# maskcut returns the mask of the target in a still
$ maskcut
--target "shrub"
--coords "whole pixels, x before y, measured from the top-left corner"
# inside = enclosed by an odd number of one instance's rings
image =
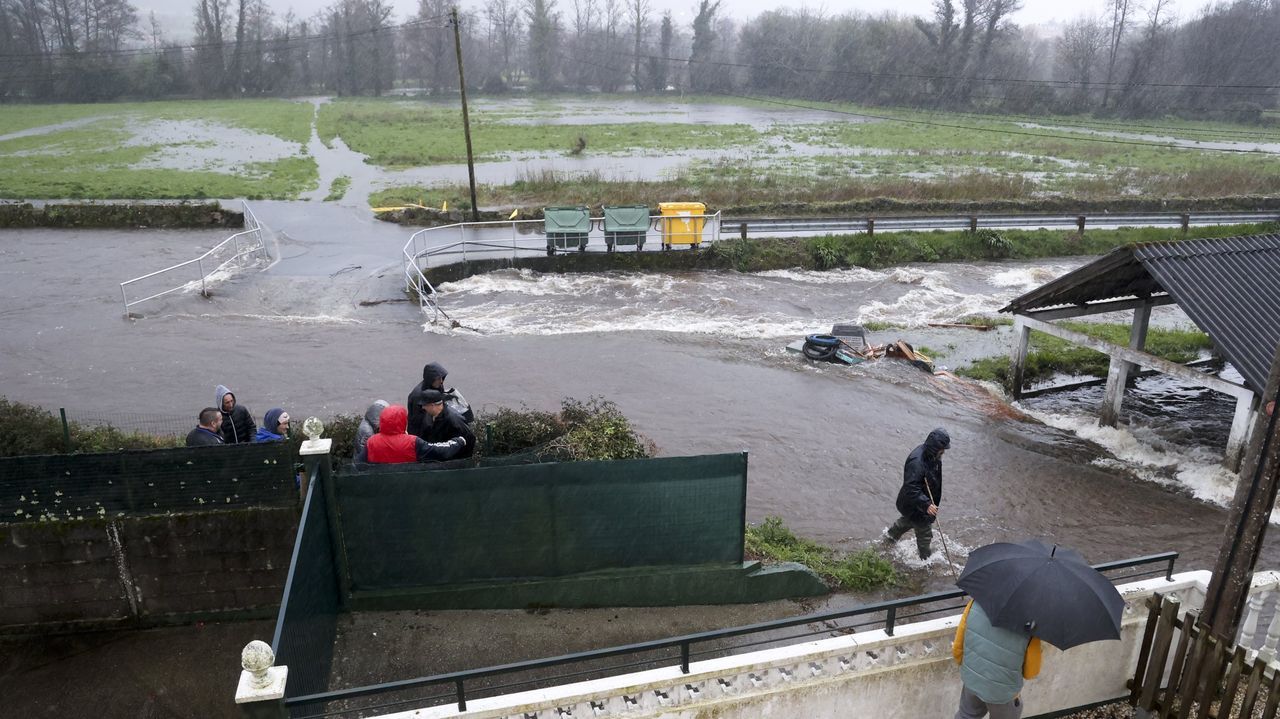
[[[810,540],[797,537],[777,516],[768,516],[761,525],[749,525],[746,529],[745,550],[752,556],[779,561],[798,562],[815,571],[834,587],[864,591],[898,584],[898,575],[891,562],[871,549],[865,549],[852,555],[840,556],[833,550]]]
[[[29,455],[56,454],[64,452],[66,448],[60,420],[40,407],[11,401],[0,395],[0,455],[5,457]]]
[[[564,399],[559,414],[534,410],[500,408],[491,415],[481,418],[477,433],[485,454],[492,457],[505,456],[529,452],[541,459],[566,461],[587,460],[629,459],[651,457],[657,452],[652,442],[636,432],[614,403],[598,397],[593,397],[584,402],[571,398]]]

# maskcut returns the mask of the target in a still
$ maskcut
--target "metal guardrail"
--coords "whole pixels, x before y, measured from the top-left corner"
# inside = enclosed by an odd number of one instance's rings
[[[120,282],[125,317],[130,317],[130,307],[177,292],[194,290],[198,282],[200,294],[207,297],[210,277],[242,258],[256,255],[258,259],[269,259],[262,234],[262,227],[247,203],[242,201],[242,207],[246,229],[232,235],[198,257],[145,275]],[[179,284],[141,298],[130,300],[127,287],[150,279],[171,275],[179,278],[185,275],[192,278]],[[234,247],[234,254],[206,272],[206,263],[212,265],[218,256],[226,251],[229,246]]]
[[[422,271],[433,264],[445,264],[479,258],[535,256],[542,253],[569,252],[574,250],[555,250],[549,247],[544,228],[544,219],[459,223],[422,229],[413,234],[403,248],[404,271],[407,290],[417,294],[420,307],[424,312],[430,309],[433,314],[432,321],[449,317],[438,304],[436,290]],[[712,244],[720,240],[721,212],[708,215],[669,216],[651,215],[645,241],[651,247],[662,244],[663,221],[700,219],[705,222],[700,239]],[[603,218],[592,218],[583,252],[606,252],[613,251],[604,238]],[[649,241],[654,232],[659,240],[656,244]]]
[[[489,677],[502,676],[614,657],[633,655],[665,649],[679,649],[679,665],[683,673],[689,673],[691,659],[726,649],[692,650],[695,644],[706,644],[724,639],[758,634],[815,624],[823,625],[823,629],[789,637],[771,638],[733,648],[740,650],[763,644],[770,644],[839,631],[830,624],[841,619],[883,614],[885,618],[843,627],[850,630],[878,626],[891,636],[900,620],[956,611],[955,604],[932,608],[926,607],[942,602],[952,602],[967,595],[958,589],[860,606],[850,609],[812,614],[804,616],[577,653],[544,659],[520,662],[490,667],[287,698],[284,703],[296,718],[299,707],[358,698],[420,687],[439,685],[452,687],[450,693],[386,703],[375,707],[354,708],[307,715],[308,718],[364,711],[409,703],[419,703],[449,699],[456,703],[459,711],[466,711],[466,682]],[[1101,573],[1158,564],[1165,564],[1164,577],[1171,582],[1178,552],[1168,552],[1137,558],[1093,565]],[[569,674],[514,682],[497,688],[504,690],[533,683],[577,678],[594,670],[580,670]],[[612,669],[628,669],[655,663],[655,660],[643,660]],[[1147,572],[1122,577],[1127,579],[1161,573]],[[920,607],[918,612],[906,615],[903,611]]]
[[[1162,226],[1187,228],[1192,225],[1245,224],[1280,220],[1280,211],[1260,212],[1146,213],[1065,214],[930,216],[906,216],[838,218],[725,218],[721,224],[729,231],[738,230],[739,235],[744,237],[748,234],[774,236],[792,233],[853,232],[942,230],[968,230],[1030,227],[1035,228],[1074,227],[1083,232],[1087,225]]]

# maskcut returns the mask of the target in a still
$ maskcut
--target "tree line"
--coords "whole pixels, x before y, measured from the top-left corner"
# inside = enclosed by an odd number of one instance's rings
[[[1238,0],[1214,4],[1183,20],[1175,15],[1171,0],[1107,0],[1101,14],[1075,17],[1052,37],[1016,23],[1020,0],[936,0],[929,16],[831,14],[809,8],[769,10],[741,23],[723,15],[719,0],[702,0],[687,26],[652,10],[649,0],[486,0],[481,7],[460,8],[459,29],[469,82],[485,93],[511,89],[622,92],[689,91],[981,112],[1090,114],[1123,117],[1169,115],[1261,121],[1280,95],[1280,0]],[[448,0],[421,0],[414,15],[397,23],[388,0],[339,0],[308,18],[276,13],[264,0],[194,0],[190,36],[180,41],[166,37],[153,16],[143,19],[128,0],[0,0],[0,101],[100,101],[131,98],[292,96],[306,94],[381,95],[400,87],[436,96],[457,92],[457,72]]]

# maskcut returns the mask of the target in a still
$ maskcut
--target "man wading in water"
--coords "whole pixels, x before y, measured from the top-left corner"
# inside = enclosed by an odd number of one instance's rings
[[[941,457],[951,444],[949,434],[943,428],[937,428],[930,433],[923,444],[915,448],[909,455],[905,463],[903,484],[897,496],[896,507],[901,516],[881,535],[886,544],[896,543],[909,529],[914,529],[920,558],[925,561],[930,557],[933,527],[942,497],[942,472]]]

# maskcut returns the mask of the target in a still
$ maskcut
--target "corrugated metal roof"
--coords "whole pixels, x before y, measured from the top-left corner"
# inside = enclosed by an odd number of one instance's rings
[[[1256,392],[1265,387],[1276,348],[1280,343],[1280,235],[1270,234],[1126,246],[1013,300],[1000,311],[1019,312],[1126,297],[1148,297],[1167,292],[1198,326],[1208,334],[1223,356],[1241,373],[1247,385]]]

